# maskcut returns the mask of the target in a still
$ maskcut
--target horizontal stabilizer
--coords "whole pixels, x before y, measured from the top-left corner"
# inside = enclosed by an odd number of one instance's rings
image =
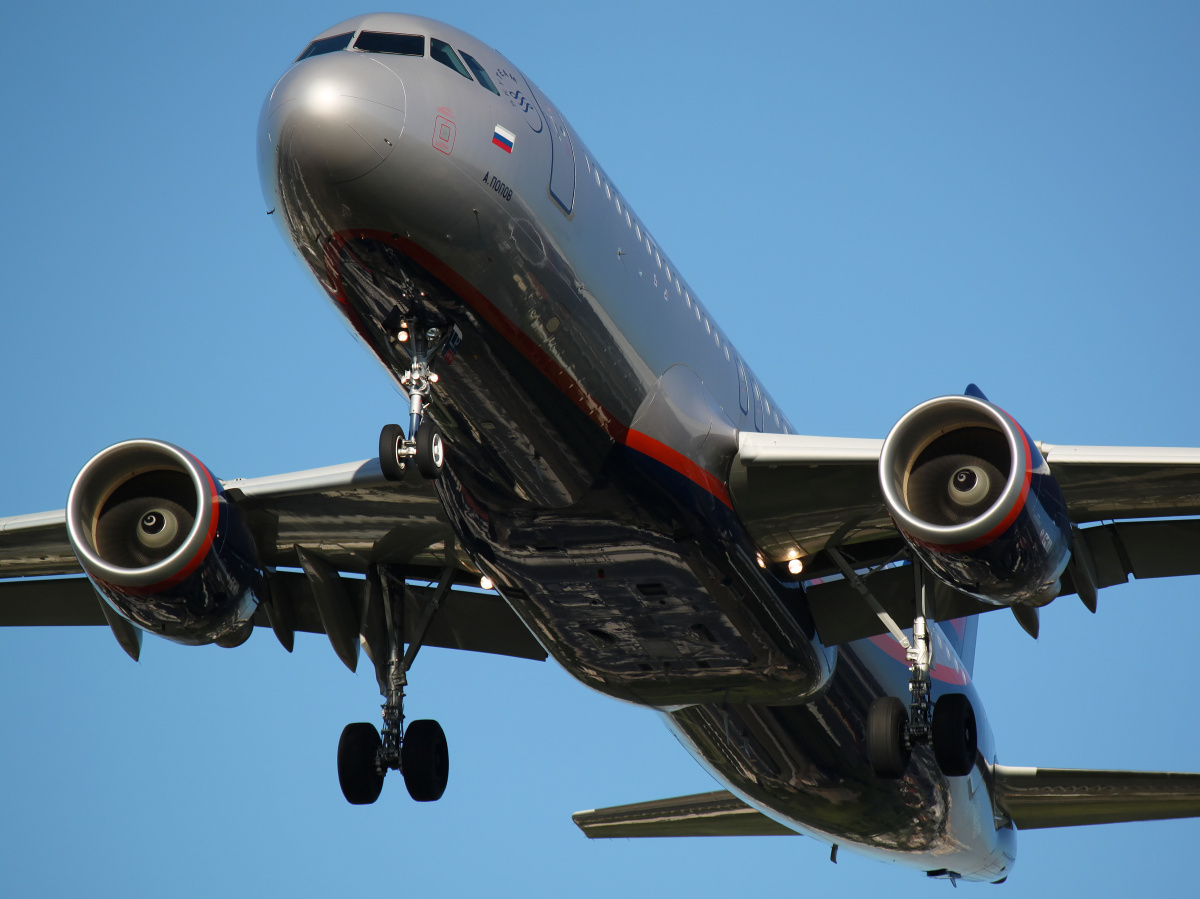
[[[998,804],[1008,812],[1018,830],[1081,825],[1195,817],[1200,817],[1200,774],[1152,772],[1013,767],[998,765],[994,768]]]
[[[607,838],[799,835],[754,809],[726,790],[579,812],[571,817],[589,839]]]

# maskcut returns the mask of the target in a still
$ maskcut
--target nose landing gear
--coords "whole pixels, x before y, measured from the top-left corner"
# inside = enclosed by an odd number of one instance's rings
[[[400,382],[408,393],[410,402],[408,438],[398,424],[386,424],[380,432],[379,447],[380,464],[386,479],[397,481],[402,479],[410,463],[414,463],[422,476],[431,480],[440,476],[445,460],[445,449],[442,434],[433,422],[426,420],[425,410],[433,387],[439,380],[437,373],[432,371],[433,358],[440,353],[447,359],[452,359],[462,338],[461,332],[456,325],[446,330],[431,326],[422,332],[403,319],[384,324],[395,325],[397,343],[412,342],[410,367],[402,374]]]

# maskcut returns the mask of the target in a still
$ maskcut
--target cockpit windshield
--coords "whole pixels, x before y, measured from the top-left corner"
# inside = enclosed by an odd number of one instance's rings
[[[480,84],[498,96],[499,92],[490,78],[478,61],[468,54],[460,50],[459,52],[463,59],[471,70],[475,75]]]
[[[436,38],[430,37],[430,56],[434,59],[457,72],[469,80],[474,80],[449,44]]]
[[[363,31],[353,45],[355,49],[368,52],[383,53],[411,56],[425,56],[425,40],[423,35],[401,34]]]
[[[354,32],[347,32],[342,34],[319,39],[312,41],[299,56],[296,62],[310,57],[340,50],[346,49]]]

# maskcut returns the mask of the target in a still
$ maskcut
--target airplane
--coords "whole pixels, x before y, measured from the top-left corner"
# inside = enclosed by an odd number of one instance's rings
[[[50,516],[5,521],[6,547],[23,551],[53,531],[52,546],[36,543],[38,574],[78,571],[78,559],[109,603],[95,603],[90,585],[54,586],[68,614],[101,615],[132,654],[141,636],[128,620],[184,641],[235,643],[249,634],[248,623],[267,623],[286,641],[292,624],[328,632],[340,657],[353,658],[361,634],[383,679],[390,677],[392,715],[400,712],[395,681],[407,671],[404,659],[383,657],[403,643],[418,646],[427,615],[430,629],[443,623],[451,632],[486,613],[462,604],[483,602],[453,592],[453,580],[489,574],[505,594],[509,607],[489,606],[487,615],[511,608],[520,618],[499,618],[485,633],[495,651],[512,651],[529,634],[586,684],[625,699],[664,710],[676,729],[696,745],[713,740],[738,766],[768,765],[771,750],[762,748],[763,734],[833,703],[855,726],[842,780],[871,784],[871,793],[886,799],[910,786],[951,807],[950,820],[933,823],[933,841],[897,853],[870,842],[896,836],[882,818],[874,835],[836,831],[749,787],[729,770],[715,770],[737,794],[649,809],[668,821],[708,827],[752,826],[771,832],[780,819],[845,848],[859,846],[940,876],[998,880],[1012,862],[1000,860],[1012,827],[997,828],[985,850],[942,852],[946,838],[961,824],[958,805],[995,820],[997,809],[975,800],[975,794],[994,796],[999,782],[1016,795],[1026,774],[996,767],[985,748],[967,774],[948,774],[945,757],[971,742],[934,745],[932,755],[922,728],[937,731],[938,703],[948,696],[968,697],[957,702],[956,716],[977,715],[976,728],[960,727],[960,738],[975,729],[977,749],[990,743],[980,704],[969,686],[968,635],[973,619],[965,621],[956,640],[949,626],[931,625],[932,682],[922,679],[928,652],[913,633],[894,639],[872,606],[883,605],[893,624],[904,624],[918,596],[932,594],[931,617],[946,620],[944,602],[955,614],[982,611],[945,587],[955,582],[921,525],[889,481],[876,485],[876,464],[919,455],[910,429],[925,427],[939,416],[965,416],[969,427],[1004,435],[1009,452],[1027,462],[1015,468],[1028,476],[1016,492],[1027,505],[1010,513],[1024,526],[1030,493],[1038,494],[1045,514],[1028,511],[1038,542],[1059,550],[1019,588],[1016,604],[973,583],[975,601],[1014,608],[1031,630],[1039,604],[1059,580],[1057,595],[1073,588],[1094,600],[1087,579],[1096,587],[1116,570],[1109,563],[1126,558],[1132,534],[1153,534],[1151,555],[1166,544],[1171,568],[1190,544],[1187,524],[1165,522],[1166,529],[1073,528],[1088,518],[1076,514],[1082,472],[1119,465],[1170,479],[1163,494],[1148,493],[1143,484],[1100,501],[1105,520],[1145,509],[1113,506],[1122,497],[1151,503],[1160,514],[1166,501],[1182,499],[1171,516],[1195,513],[1188,503],[1195,452],[1103,453],[1074,447],[1041,448],[979,391],[917,407],[884,442],[800,438],[548,99],[494,53],[455,29],[409,18],[352,21],[318,36],[314,42],[348,35],[344,45],[300,59],[280,85],[355,66],[392,86],[389,77],[404,83],[406,128],[381,133],[385,151],[364,141],[344,149],[320,122],[288,152],[265,143],[268,172],[281,158],[297,168],[291,180],[278,175],[266,180],[275,202],[269,203],[319,280],[374,352],[401,382],[408,373],[417,383],[408,430],[384,429],[379,462],[296,476],[225,482],[220,489],[187,453],[156,442],[119,445],[92,460],[75,484],[69,509],[74,517]],[[171,552],[166,561],[197,562],[200,581],[225,580],[214,596],[231,604],[199,622],[193,607],[182,616],[158,603],[141,601],[149,584],[143,571],[131,579],[104,557],[96,513],[91,538],[85,527],[66,528],[76,541],[69,558],[61,536],[68,521],[78,524],[112,500],[112,467],[172,472],[158,480],[179,485],[187,480],[199,500],[200,522],[184,536],[202,550],[215,533],[230,557]],[[442,168],[421,171],[411,184],[404,178],[395,186],[402,200],[382,202],[381,209],[426,203],[414,223],[398,212],[392,230],[347,227],[332,244],[310,245],[295,237],[330,213],[310,197],[288,191],[337,194],[367,185],[373,171],[381,175],[416,127],[406,125],[424,103],[433,115],[428,157]],[[263,520],[280,516],[288,501],[321,503],[331,491],[394,507],[382,513],[390,523],[408,518],[404,533],[388,533],[388,555],[374,557],[379,545],[368,526],[345,556],[346,534],[319,535],[313,550],[300,538],[283,550],[264,547]],[[483,149],[514,169],[507,179],[486,168],[487,205],[475,197],[457,207],[446,198],[455,196],[454,174],[471,165],[476,147],[464,153],[460,130],[477,129],[490,103],[522,114],[487,125]],[[928,708],[879,705],[893,727],[876,728],[876,757],[866,767],[860,743],[870,735],[871,714],[862,702],[834,703],[856,668],[867,693],[919,696],[932,690],[933,720],[921,720]],[[487,274],[487,265],[514,266],[526,285],[514,282],[531,322],[515,326],[516,316],[498,315],[491,290],[479,289],[499,276]],[[832,510],[793,502],[820,492],[827,477],[843,480],[835,512],[843,517],[829,530],[827,521],[810,531],[787,517],[829,516]],[[138,543],[120,549],[157,548],[158,535],[177,525],[182,513],[172,505],[147,511]],[[357,634],[344,625],[348,603],[338,592],[347,588],[331,570],[359,569],[366,556]],[[445,783],[435,766],[409,760],[404,775],[414,777],[418,799]],[[636,827],[649,811],[644,808],[582,818],[585,827]],[[417,641],[385,622],[395,602],[381,601],[392,589],[403,592]],[[495,249],[493,258],[474,259],[479,271],[468,279],[432,252],[435,245],[450,259]],[[363,799],[382,779],[348,763],[349,792]],[[486,222],[515,199],[523,216],[505,234]],[[398,36],[422,37],[422,55],[370,47]],[[440,589],[423,596],[405,574],[438,572]],[[554,180],[557,153],[570,153],[576,178]],[[291,137],[285,122],[272,132],[279,107],[264,109],[267,134]],[[315,91],[313,106],[337,106],[347,95]],[[448,101],[433,103],[422,92],[441,77]],[[534,120],[550,131],[525,157]],[[1046,462],[1064,484],[1065,500],[1058,499],[1044,470]],[[27,588],[45,582],[13,582],[9,596],[33,597]],[[444,752],[433,728],[423,747],[436,757]],[[369,173],[341,176],[375,162],[361,147],[369,147],[381,160]],[[440,519],[435,504],[451,519],[452,536],[431,523]],[[395,755],[398,726],[390,723],[386,751]],[[439,537],[406,555],[414,545],[405,535]],[[472,221],[491,237],[469,244]],[[370,111],[355,130],[369,132],[379,110]],[[504,543],[498,546],[491,519],[503,519]],[[614,270],[625,280],[623,289],[605,287]],[[831,596],[824,614],[812,608],[822,593]],[[446,285],[466,306],[434,293]],[[693,332],[678,330],[669,315],[681,315]],[[983,465],[954,470],[981,479]],[[272,567],[303,568],[303,576],[270,571]],[[492,90],[470,61],[483,61]],[[432,373],[412,353],[436,359]],[[915,652],[916,675],[907,674],[908,652]],[[443,429],[428,430],[424,403],[433,404],[428,418]],[[386,300],[430,298],[411,307]],[[166,579],[192,577],[186,564]],[[638,315],[661,315],[649,329]],[[1068,781],[1076,786],[1097,787],[1095,780]],[[246,516],[244,531],[235,522],[238,509]],[[1034,550],[1034,541],[1021,541],[1021,553]],[[512,76],[501,93],[501,69]],[[930,855],[952,866],[930,867]],[[1070,520],[1055,512],[1066,501]],[[622,297],[641,304],[631,309],[620,304]],[[378,613],[387,632],[379,643]],[[714,608],[701,600],[724,597]],[[371,103],[355,94],[353,106]],[[574,605],[560,608],[572,592]]]

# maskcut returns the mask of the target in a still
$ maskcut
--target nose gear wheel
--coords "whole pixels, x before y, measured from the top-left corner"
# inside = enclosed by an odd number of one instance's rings
[[[413,462],[423,478],[433,480],[440,476],[445,460],[445,447],[442,435],[432,421],[427,420],[426,411],[433,388],[440,378],[432,369],[434,360],[444,350],[446,359],[451,359],[461,340],[461,331],[455,326],[445,330],[434,327],[423,330],[403,318],[390,316],[386,324],[394,329],[396,345],[411,342],[411,365],[400,377],[401,386],[407,391],[410,404],[408,438],[397,424],[386,424],[380,433],[379,450],[380,465],[386,479],[399,481]]]

